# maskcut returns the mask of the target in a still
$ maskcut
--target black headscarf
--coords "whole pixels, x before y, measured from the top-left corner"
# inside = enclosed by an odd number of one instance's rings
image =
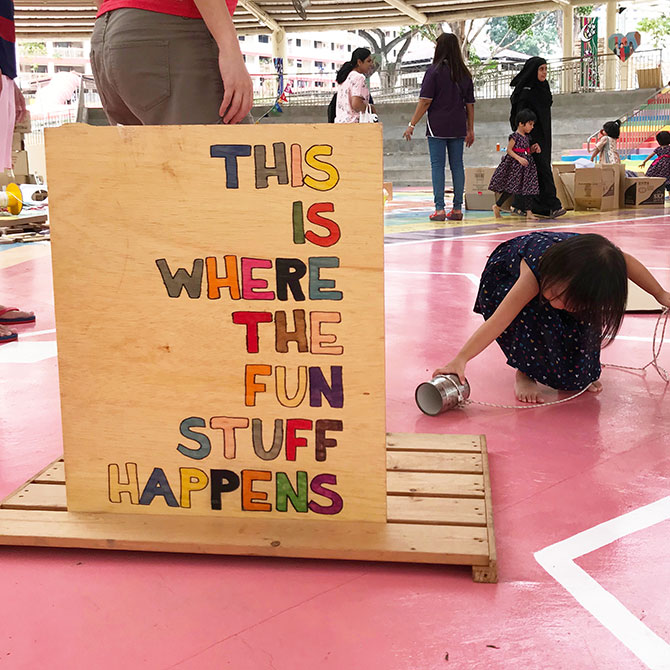
[[[510,81],[510,86],[515,88],[510,98],[511,104],[511,108],[510,123],[513,130],[516,130],[515,117],[518,110],[518,102],[524,91],[532,90],[532,96],[535,110],[541,114],[544,110],[548,113],[553,101],[548,81],[540,82],[538,78],[538,70],[541,65],[546,65],[546,59],[536,56],[528,59],[525,63],[523,69]]]

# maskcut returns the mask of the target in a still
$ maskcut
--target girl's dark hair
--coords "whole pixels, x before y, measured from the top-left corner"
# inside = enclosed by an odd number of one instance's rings
[[[660,131],[656,136],[656,140],[660,146],[665,146],[670,145],[670,131]]]
[[[591,233],[572,236],[551,246],[543,255],[539,263],[540,295],[552,287],[562,291],[559,296],[566,306],[578,318],[590,323],[600,344],[609,344],[615,337],[620,327],[626,308],[628,287],[626,263],[622,251],[610,241],[600,235]]]
[[[364,61],[371,55],[371,51],[364,47],[358,47],[352,52],[351,60],[344,63],[337,73],[336,78],[337,83],[340,84],[344,83],[350,73],[356,66],[359,60]]]
[[[617,121],[608,121],[603,124],[603,129],[608,136],[613,139],[618,139],[620,136],[620,121],[616,120]]]
[[[471,74],[464,61],[462,55],[459,41],[456,35],[452,33],[444,33],[437,38],[433,61],[433,64],[440,68],[446,63],[449,67],[451,78],[455,83],[459,83],[464,80],[471,79]]]
[[[536,114],[531,110],[526,108],[519,111],[516,115],[515,120],[516,126],[527,123],[531,121],[536,122],[537,118]]]

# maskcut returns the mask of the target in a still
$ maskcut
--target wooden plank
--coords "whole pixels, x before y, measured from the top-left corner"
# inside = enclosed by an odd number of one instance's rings
[[[438,473],[387,472],[387,495],[398,495],[437,496],[471,498],[484,498],[484,481],[482,475],[473,475]]]
[[[387,451],[387,471],[439,472],[448,473],[482,474],[482,460],[480,454],[457,452],[437,452]]]
[[[34,483],[30,483],[3,501],[1,507],[3,509],[55,510],[67,511],[66,492],[65,486],[61,485]]]
[[[498,579],[497,566],[497,553],[495,540],[492,503],[491,490],[490,475],[486,437],[483,435],[480,436],[483,468],[483,475],[486,494],[485,503],[487,527],[487,544],[489,551],[489,565],[485,567],[477,566],[473,565],[473,578],[475,582],[492,583],[497,583]]]
[[[486,526],[485,504],[481,499],[401,496],[388,496],[387,501],[387,518],[389,523],[414,523],[438,525]]]
[[[54,462],[50,466],[32,480],[36,483],[51,484],[65,484],[65,479],[64,464],[62,460]]]
[[[487,566],[489,559],[486,527],[430,526],[418,524],[348,522],[316,523],[309,521],[246,519],[154,515],[150,517],[132,515],[12,510],[0,510],[0,545],[68,547],[191,553],[409,562]]]
[[[481,447],[478,435],[421,434],[407,433],[387,433],[387,451],[403,450],[422,451],[446,451],[480,453]]]

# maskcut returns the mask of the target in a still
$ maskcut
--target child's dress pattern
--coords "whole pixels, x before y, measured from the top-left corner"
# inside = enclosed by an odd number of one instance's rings
[[[600,149],[600,160],[601,164],[618,164],[621,162],[619,154],[617,150],[617,140],[608,136],[603,136],[596,144],[596,148]]]
[[[528,166],[522,166],[518,161],[507,154],[503,156],[501,162],[492,175],[488,189],[500,193],[508,193],[518,195],[538,195],[539,187],[536,164],[530,153],[529,137],[516,132],[510,135],[508,139],[513,139],[515,143],[513,151],[528,160]]]
[[[670,145],[660,146],[654,150],[654,153],[657,157],[652,163],[647,170],[646,175],[652,177],[662,177],[666,178],[665,187],[670,190]]]
[[[567,390],[580,390],[601,377],[600,344],[590,325],[564,310],[556,309],[538,295],[530,301],[497,340],[507,358],[508,365],[521,371],[536,381],[556,389]],[[539,283],[538,267],[543,254],[550,246],[577,234],[542,231],[516,237],[499,245],[490,256],[483,271],[474,310],[486,319],[490,318],[519,277],[521,259],[526,261]]]

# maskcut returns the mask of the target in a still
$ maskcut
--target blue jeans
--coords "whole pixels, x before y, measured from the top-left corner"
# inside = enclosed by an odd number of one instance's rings
[[[458,210],[462,208],[465,177],[463,162],[463,156],[464,138],[443,138],[427,137],[431,164],[434,201],[436,210],[445,210],[445,204],[444,198],[445,180],[446,154],[448,153],[450,170],[452,174],[454,192],[453,209]]]

